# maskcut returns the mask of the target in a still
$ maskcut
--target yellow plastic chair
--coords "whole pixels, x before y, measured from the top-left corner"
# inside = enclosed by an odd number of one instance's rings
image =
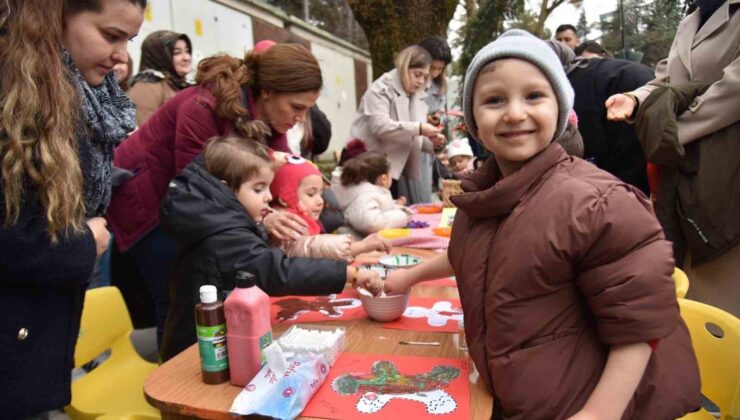
[[[720,410],[720,420],[730,420],[734,418],[740,418],[740,319],[720,309],[695,301],[684,299],[678,299],[681,315],[689,330],[692,342],[698,361],[702,386],[701,393],[718,406]],[[704,409],[681,418],[686,420],[715,419]],[[723,335],[720,339],[711,333],[718,326]]]
[[[75,368],[88,363],[106,350],[111,349],[111,356],[96,368],[72,383],[72,401],[64,410],[73,419],[161,419],[160,412],[146,402],[143,390],[144,380],[158,365],[146,361],[138,355],[130,340],[133,327],[120,291],[115,287],[103,287],[90,290],[86,293],[79,337],[75,351]]]
[[[675,284],[677,297],[683,299],[686,295],[689,288],[689,280],[686,274],[680,268],[675,268],[672,276],[674,280]]]

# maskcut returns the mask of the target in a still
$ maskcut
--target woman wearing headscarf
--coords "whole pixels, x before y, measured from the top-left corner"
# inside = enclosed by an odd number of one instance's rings
[[[740,168],[737,131],[740,125],[740,0],[695,0],[696,9],[682,20],[678,27],[668,57],[657,64],[653,80],[643,86],[624,94],[613,95],[606,102],[609,118],[618,121],[635,118],[638,110],[651,94],[666,83],[676,87],[692,82],[707,84],[708,88],[692,100],[686,111],[665,116],[661,119],[675,118],[675,148],[682,152],[677,164],[663,167],[671,172],[679,170],[682,181],[691,186],[690,196],[684,196],[682,201],[664,196],[660,187],[657,195],[656,210],[668,237],[674,244],[674,256],[679,267],[683,266],[691,282],[687,297],[716,306],[738,316],[740,312],[740,300],[738,296],[738,273],[740,269],[740,201],[738,195]],[[678,213],[680,228],[669,226],[661,215],[661,207]],[[718,134],[726,140],[716,141]]]
[[[169,99],[181,90],[189,86],[186,77],[192,68],[192,43],[187,35],[165,30],[152,32],[142,43],[140,72],[133,77],[129,83],[128,95],[137,107],[137,124],[140,126],[158,109]]]

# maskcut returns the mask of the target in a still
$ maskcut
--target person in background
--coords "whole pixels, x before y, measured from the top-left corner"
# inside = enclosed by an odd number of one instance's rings
[[[439,128],[427,122],[427,106],[422,99],[432,60],[431,55],[423,48],[415,45],[406,48],[397,55],[395,62],[395,68],[376,79],[364,94],[354,120],[351,132],[353,136],[362,140],[370,151],[375,151],[386,154],[390,158],[393,183],[391,190],[394,197],[405,196],[410,204],[428,201],[432,198],[420,193],[419,183],[421,178],[421,153],[433,154],[435,147],[443,147],[445,139]]]
[[[574,94],[559,60],[547,44],[527,32],[517,29],[508,31],[478,52],[467,69],[462,105],[470,135],[491,150],[493,156],[462,182],[463,193],[450,198],[457,208],[448,251],[411,269],[391,271],[385,282],[386,293],[402,293],[418,281],[456,275],[464,317],[465,334],[470,355],[494,401],[493,419],[675,419],[700,407],[700,379],[689,333],[680,315],[671,274],[674,268],[671,250],[654,215],[650,201],[634,188],[583,160],[570,157],[555,141],[565,129]]]
[[[429,36],[417,44],[427,50],[432,57],[426,91],[427,95],[423,100],[428,106],[427,123],[440,127],[447,140],[451,138],[451,132],[447,125],[448,120],[447,113],[447,84],[445,70],[452,60],[451,50],[446,40],[438,36]],[[420,195],[429,197],[431,193],[437,191],[438,187],[435,181],[437,174],[435,174],[435,155],[424,153],[421,157],[421,179],[419,185],[421,189]]]
[[[569,24],[564,24],[557,27],[555,33],[554,39],[565,44],[573,50],[575,50],[579,46],[581,42],[576,29],[573,25]]]
[[[126,48],[129,40],[137,35],[144,18],[145,0],[70,0],[50,2],[46,0],[7,0],[0,2],[0,155],[2,163],[0,190],[0,353],[0,412],[3,418],[46,418],[49,410],[61,408],[70,402],[71,372],[87,283],[97,256],[104,252],[110,239],[103,216],[110,200],[113,146],[135,128],[135,109],[118,85],[112,70],[114,66],[127,60]]]
[[[366,152],[346,162],[343,168],[340,179],[333,180],[332,188],[338,197],[340,205],[344,212],[346,221],[351,228],[362,235],[372,234],[386,228],[401,228],[406,227],[410,218],[410,212],[403,204],[393,200],[389,187],[392,181],[390,174],[390,162],[386,156],[375,152]]]
[[[448,167],[451,174],[455,179],[460,179],[474,170],[475,158],[471,147],[467,138],[454,140],[447,145],[447,151]]]
[[[285,164],[276,169],[274,178],[270,186],[270,190],[273,197],[273,208],[278,208],[297,215],[304,219],[309,228],[308,235],[296,241],[280,241],[280,246],[288,256],[341,259],[352,261],[357,255],[374,251],[387,252],[391,250],[390,244],[377,235],[370,235],[356,242],[351,235],[344,235],[322,234],[323,228],[319,222],[319,218],[324,206],[322,195],[324,187],[324,181],[320,172],[313,163],[297,156],[290,156]]]
[[[201,285],[215,285],[223,298],[235,287],[236,272],[243,271],[253,273],[258,281],[257,286],[271,296],[296,295],[324,295],[341,292],[347,283],[378,293],[382,288],[382,281],[373,270],[361,270],[340,259],[318,259],[287,256],[280,248],[270,246],[262,224],[264,216],[270,211],[269,203],[272,199],[269,186],[272,180],[274,164],[261,136],[270,132],[260,121],[251,122],[253,133],[246,131],[247,138],[231,135],[213,139],[205,147],[203,154],[190,163],[170,184],[162,204],[161,217],[164,228],[180,245],[183,252],[178,256],[174,279],[170,286],[173,301],[169,309],[161,353],[162,359],[166,361],[197,342],[193,307],[199,302],[198,291]]]
[[[598,42],[589,40],[584,42],[574,49],[576,57],[589,58],[614,58],[612,53],[603,48]]]
[[[621,180],[637,187],[646,195],[650,194],[647,176],[647,163],[636,132],[633,126],[624,122],[615,122],[608,119],[604,101],[613,94],[641,86],[653,77],[652,72],[647,66],[627,60],[608,58],[575,58],[574,52],[563,44],[556,41],[546,41],[563,63],[567,76],[575,92],[574,110],[578,117],[578,130],[583,138],[583,157]]]
[[[120,88],[125,92],[127,92],[129,88],[128,82],[133,72],[133,68],[134,64],[133,59],[130,54],[126,54],[128,55],[128,59],[126,63],[119,63],[114,66],[114,72]]]
[[[130,80],[128,94],[137,107],[137,124],[141,126],[167,101],[180,91],[190,85],[186,78],[192,69],[192,43],[187,35],[165,30],[161,30],[150,33],[142,43],[140,71]]]
[[[248,53],[243,60],[224,55],[209,57],[199,63],[195,86],[184,89],[164,104],[136,131],[115,150],[115,165],[133,173],[133,177],[116,188],[106,217],[120,252],[129,254],[146,280],[155,305],[159,340],[162,334],[169,301],[167,289],[177,253],[177,244],[166,236],[159,227],[159,206],[171,179],[199,154],[207,140],[215,136],[243,133],[250,121],[259,120],[269,124],[271,132],[266,144],[274,151],[288,152],[285,131],[304,118],[309,108],[315,104],[323,84],[320,68],[316,59],[305,47],[293,44],[278,44],[260,54]],[[297,216],[283,212],[276,212],[266,218],[265,225],[271,234],[281,240],[299,239],[306,230],[305,222]],[[276,159],[281,160],[281,154],[274,153]]]
[[[738,131],[740,127],[740,8],[739,0],[695,0],[695,5],[699,7],[680,22],[668,57],[657,64],[654,76],[641,85],[623,89],[606,100],[607,116],[611,121],[622,121],[634,118],[638,107],[662,84],[680,86],[690,82],[700,82],[708,85],[705,91],[693,100],[687,109],[675,118],[675,143],[671,147],[681,151],[675,165],[661,166],[662,170],[672,172],[690,190],[681,197],[664,196],[661,203],[661,186],[657,195],[656,208],[667,235],[674,245],[674,256],[680,267],[684,268],[691,282],[687,297],[718,307],[740,317],[740,307],[738,274],[740,270],[740,202],[737,191],[740,180]],[[717,140],[714,136],[720,134],[724,139]],[[672,118],[665,114],[662,119]]]

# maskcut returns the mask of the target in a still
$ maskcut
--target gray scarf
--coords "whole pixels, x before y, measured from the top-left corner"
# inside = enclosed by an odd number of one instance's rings
[[[88,84],[66,50],[63,50],[63,59],[70,73],[71,79],[76,86],[80,98],[81,112],[77,133],[78,153],[83,179],[84,198],[87,218],[104,214],[111,199],[113,150],[115,146],[136,128],[135,107],[118,85],[112,71],[106,75],[101,85],[93,87]]]

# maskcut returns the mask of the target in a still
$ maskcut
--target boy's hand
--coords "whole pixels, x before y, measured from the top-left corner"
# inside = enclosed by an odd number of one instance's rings
[[[407,275],[408,271],[407,269],[400,269],[394,270],[388,273],[384,282],[384,290],[387,295],[403,294],[407,293],[411,286]]]
[[[378,251],[387,253],[391,251],[392,249],[390,242],[376,234],[371,234],[361,241],[360,240],[362,252]]]
[[[607,119],[613,121],[623,121],[631,117],[637,104],[634,98],[630,95],[620,94],[616,94],[608,98],[605,103],[605,106],[607,110]]]
[[[375,296],[379,295],[383,290],[383,281],[378,273],[372,270],[360,270],[357,272],[356,285],[357,287],[361,287],[371,292]]]
[[[107,229],[107,221],[102,217],[93,217],[86,222],[93,235],[96,245],[96,256],[100,257],[107,249],[109,245],[111,237],[110,233]]]
[[[405,206],[407,202],[407,200],[405,196],[402,196],[395,200],[394,199],[395,204],[402,206]]]

